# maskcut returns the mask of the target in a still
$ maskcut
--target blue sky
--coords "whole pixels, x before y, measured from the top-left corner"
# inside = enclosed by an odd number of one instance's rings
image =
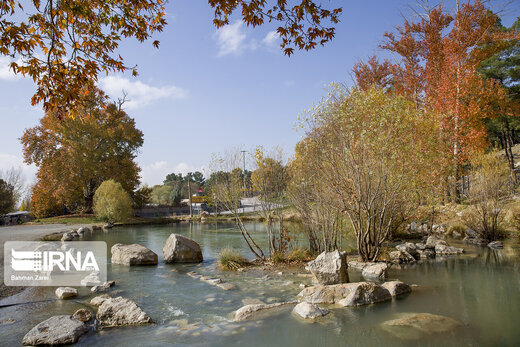
[[[127,113],[136,120],[137,127],[143,131],[145,140],[137,160],[142,169],[142,182],[151,185],[160,183],[167,173],[201,170],[208,166],[212,153],[221,152],[234,146],[249,150],[260,145],[268,148],[279,145],[290,155],[302,134],[294,130],[298,115],[320,100],[329,84],[334,81],[352,85],[351,69],[356,62],[380,51],[376,46],[381,42],[383,33],[402,23],[402,15],[410,15],[409,5],[413,5],[415,1],[387,0],[359,1],[330,1],[331,6],[344,6],[344,12],[333,41],[311,52],[298,52],[290,57],[284,56],[279,47],[279,41],[272,32],[276,29],[276,24],[250,29],[233,17],[229,26],[217,32],[212,23],[213,13],[206,1],[172,0],[167,7],[167,26],[163,32],[155,37],[161,41],[160,49],[153,48],[151,42],[139,44],[131,40],[122,43],[120,51],[128,65],[138,65],[139,77],[132,77],[130,73],[100,77],[100,85],[114,98],[120,97],[125,89],[131,102],[125,104]],[[31,81],[13,75],[7,71],[5,59],[0,58],[0,170],[22,165],[28,181],[33,180],[36,169],[22,164],[22,148],[18,140],[25,128],[35,126],[42,114],[41,107],[31,107],[29,101],[36,88]],[[509,26],[520,13],[520,4],[513,3],[503,17],[504,24]],[[493,6],[500,7],[498,0]]]

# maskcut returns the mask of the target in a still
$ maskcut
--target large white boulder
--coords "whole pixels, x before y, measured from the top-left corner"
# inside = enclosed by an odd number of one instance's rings
[[[151,317],[147,314],[133,301],[129,299],[121,297],[115,298],[108,298],[104,300],[99,307],[96,317],[100,325],[107,326],[143,325],[153,323]]]
[[[40,323],[34,327],[23,337],[22,344],[31,346],[42,345],[59,345],[72,344],[76,342],[82,334],[86,333],[88,330],[87,326],[82,322],[69,315],[60,315],[58,316],[54,316]]]
[[[323,252],[315,259],[306,265],[305,269],[311,272],[313,276],[313,282],[317,284],[327,285],[334,284],[345,283],[349,282],[347,268],[346,254],[337,250],[332,252]]]
[[[181,235],[175,234],[171,234],[165,243],[163,249],[164,261],[167,263],[172,263],[176,262],[185,263],[193,263],[202,262],[203,260],[202,252],[200,246],[194,241]]]
[[[145,247],[139,244],[134,244],[126,245],[119,243],[116,244],[111,247],[111,255],[112,253],[111,261],[113,264],[132,265],[154,265],[158,264],[158,257],[156,253]]]
[[[353,283],[330,285],[321,285],[305,288],[298,294],[298,298],[308,303],[315,304],[325,303],[326,304],[339,304],[343,306],[357,306],[375,303],[383,301],[391,300],[392,296],[388,290],[380,285],[370,282],[356,282],[358,283]]]

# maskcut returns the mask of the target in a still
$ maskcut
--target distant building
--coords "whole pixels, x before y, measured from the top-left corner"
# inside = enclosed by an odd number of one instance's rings
[[[0,225],[5,225],[3,226],[21,224],[26,222],[34,220],[34,217],[27,211],[16,211],[18,212],[14,212],[3,215],[0,215]]]

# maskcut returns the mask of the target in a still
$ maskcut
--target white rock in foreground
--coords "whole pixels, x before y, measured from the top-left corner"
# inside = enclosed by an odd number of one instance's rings
[[[297,304],[294,308],[292,312],[299,316],[300,317],[306,319],[315,319],[315,318],[327,315],[330,311],[326,309],[320,308],[319,306],[305,302],[304,302]]]
[[[281,302],[283,303],[261,304],[254,304],[246,305],[242,307],[236,311],[234,317],[234,321],[242,321],[250,319],[259,318],[263,317],[267,315],[275,313],[277,311],[290,305],[296,305],[296,302]]]
[[[326,286],[320,285],[303,289],[298,295],[300,299],[308,303],[317,304],[321,303],[332,304],[339,304],[343,306],[357,306],[364,305],[391,300],[392,296],[388,290],[380,285],[370,282],[359,282],[355,283],[328,285]]]
[[[67,299],[75,297],[77,297],[78,293],[77,289],[70,287],[60,287],[56,289],[55,294],[58,299]]]
[[[152,319],[132,300],[121,297],[105,299],[99,307],[96,317],[100,324],[104,326],[114,326],[137,325],[149,324],[153,323]]]
[[[82,334],[86,333],[88,329],[85,324],[69,315],[61,315],[57,316],[54,316],[40,323],[31,329],[24,337],[21,344],[30,346],[41,345],[57,345],[72,344],[76,342]]]
[[[306,265],[305,269],[311,272],[313,276],[313,282],[317,284],[329,285],[332,284],[347,283],[349,279],[348,278],[346,254],[337,250],[332,252],[322,252],[317,258]]]

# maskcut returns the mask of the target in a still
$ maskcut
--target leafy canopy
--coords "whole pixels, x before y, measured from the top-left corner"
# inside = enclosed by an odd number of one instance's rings
[[[10,67],[14,72],[30,77],[37,85],[37,89],[31,100],[33,105],[43,102],[45,111],[54,110],[59,117],[71,116],[70,111],[83,102],[85,87],[94,85],[100,73],[121,72],[131,69],[134,76],[138,74],[136,68],[128,66],[117,52],[121,40],[133,37],[140,43],[150,39],[154,33],[163,31],[166,24],[165,0],[32,0],[28,1],[6,0],[0,2],[0,55],[9,56],[12,60]],[[312,1],[305,0],[290,6],[286,0],[269,1],[221,0],[208,0],[209,5],[214,9],[214,24],[219,28],[229,23],[229,17],[236,12],[240,12],[242,21],[254,27],[261,25],[266,21],[280,23],[277,32],[282,39],[281,47],[287,55],[293,54],[294,48],[309,50],[332,39],[335,33],[334,25],[338,23],[341,8],[329,10]],[[160,41],[154,40],[152,45],[158,49]],[[331,22],[331,27],[325,27],[322,22]]]

